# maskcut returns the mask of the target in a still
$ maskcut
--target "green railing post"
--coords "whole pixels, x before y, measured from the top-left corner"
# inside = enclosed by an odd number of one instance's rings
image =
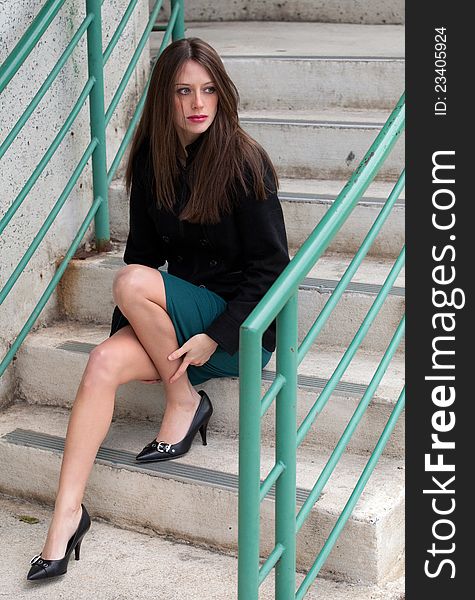
[[[259,550],[260,528],[260,454],[261,432],[261,395],[262,363],[261,336],[246,328],[241,328],[240,335],[239,364],[240,375],[239,382],[240,399],[239,412],[239,456],[238,533],[238,599],[259,600]]]
[[[100,252],[111,248],[110,237],[107,172],[104,91],[103,64],[102,37],[101,0],[86,0],[86,12],[93,14],[94,18],[87,31],[88,55],[88,62],[89,76],[94,78],[95,82],[90,94],[89,102],[90,110],[90,121],[91,139],[97,138],[98,143],[92,155],[93,199],[102,198],[102,202],[95,216],[96,251]]]
[[[172,36],[173,41],[185,38],[184,15],[184,0],[171,0],[171,10],[172,12],[176,5],[178,5],[178,14],[175,23],[173,27]]]
[[[296,548],[296,439],[297,432],[296,415],[297,389],[298,345],[297,325],[298,321],[298,292],[295,292],[288,301],[277,317],[277,372],[282,374],[286,381],[276,398],[276,464],[281,463],[286,467],[276,481],[275,524],[275,543],[284,546],[283,553],[276,565],[275,588],[275,600],[292,600],[295,596]]]

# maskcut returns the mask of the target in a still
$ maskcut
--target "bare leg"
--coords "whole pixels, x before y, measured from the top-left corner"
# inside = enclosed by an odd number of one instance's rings
[[[135,294],[137,308],[126,312],[132,322],[141,330],[141,334],[152,348],[155,359],[164,371],[158,370],[130,325],[125,327],[106,340],[92,351],[78,390],[69,421],[54,514],[42,553],[44,559],[58,559],[64,556],[67,542],[76,529],[81,515],[81,504],[86,484],[92,468],[97,451],[108,431],[113,414],[115,395],[118,386],[133,380],[151,380],[171,377],[183,360],[168,361],[168,355],[178,347],[175,331],[166,311],[149,300],[140,300],[139,294]],[[158,437],[170,443],[178,442],[187,432],[200,398],[185,375],[172,385],[164,383],[167,395],[167,406]],[[162,290],[164,296],[163,280],[157,272],[150,269]],[[147,325],[141,328],[140,317],[147,319]],[[143,330],[151,327],[153,335]]]
[[[153,364],[136,337],[131,327],[127,326],[122,329],[96,347],[91,353],[79,387],[69,420],[54,513],[42,554],[44,559],[58,559],[64,556],[67,542],[76,529],[81,515],[81,504],[87,480],[92,469],[94,460],[100,445],[108,431],[113,413],[115,394],[119,385],[135,379],[154,379],[160,377]]]
[[[158,271],[139,265],[130,265],[119,272],[114,283],[114,293],[115,301],[132,326],[137,337],[157,369],[161,376],[166,395],[166,408],[156,440],[173,444],[179,442],[187,433],[201,398],[190,383],[186,373],[171,385],[168,381],[180,366],[182,358],[170,361],[167,356],[179,347],[173,324],[166,310],[166,295],[162,276]]]

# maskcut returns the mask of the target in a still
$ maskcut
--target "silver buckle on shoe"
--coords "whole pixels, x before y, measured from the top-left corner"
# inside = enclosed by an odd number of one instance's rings
[[[172,445],[171,444],[167,444],[164,442],[160,441],[157,446],[157,451],[160,452],[168,452],[170,449]]]
[[[31,559],[30,564],[36,564],[34,563],[42,564],[43,560],[41,556],[42,555],[36,555]]]

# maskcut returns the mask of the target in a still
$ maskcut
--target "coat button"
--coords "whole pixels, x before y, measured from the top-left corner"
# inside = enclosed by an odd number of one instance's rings
[[[163,236],[162,237],[163,242],[168,243],[169,241],[169,237],[165,235]]]
[[[218,264],[216,260],[212,259],[214,260],[212,260],[209,262],[209,266],[214,267]]]
[[[181,263],[183,261],[183,257],[181,256],[177,256],[176,258],[177,262]]]
[[[200,241],[200,245],[203,247],[205,247],[209,246],[209,242],[205,239],[201,239]]]

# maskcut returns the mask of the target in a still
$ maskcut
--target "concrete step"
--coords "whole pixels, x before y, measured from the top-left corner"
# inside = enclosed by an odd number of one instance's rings
[[[245,111],[239,114],[242,127],[267,150],[280,175],[291,178],[338,179],[347,180],[363,158],[390,114],[388,111],[346,109],[332,110],[319,110],[310,108],[304,111],[269,110],[264,112],[254,111]],[[400,137],[378,173],[377,180],[392,180],[398,177],[404,166],[404,138]]]
[[[234,0],[217,3],[211,0],[195,0],[191,2],[185,2],[185,18],[189,27],[188,21],[245,21],[249,20],[262,21],[284,21],[288,22],[303,21],[311,21],[345,23],[372,24],[404,23],[404,2],[400,0],[367,0],[363,3],[358,0],[317,0],[293,0],[282,2],[275,0],[259,0],[251,2],[247,0]],[[169,3],[165,2],[159,16],[162,21],[169,18]],[[150,8],[155,4],[155,0],[149,0]]]
[[[318,343],[326,347],[347,348],[363,321],[393,264],[394,260],[376,259],[367,256],[353,278],[350,284],[333,311],[318,338]],[[320,258],[301,285],[299,295],[299,342],[302,340],[330,297],[353,257],[328,253]],[[404,313],[405,305],[404,271],[402,271],[386,299],[380,312],[375,319],[361,345],[362,350],[372,352],[385,351]],[[398,351],[403,353],[404,347],[402,342]]]
[[[239,90],[242,110],[262,110],[285,109],[304,110],[311,106],[323,108],[349,106],[360,108],[393,108],[404,88],[404,26],[378,26],[318,23],[298,23],[225,22],[221,23],[188,23],[187,37],[196,36],[210,43],[219,53],[229,74]],[[151,39],[151,56],[155,58],[164,34],[155,31]]]
[[[312,179],[290,179],[281,177],[280,182],[279,196],[283,209],[289,247],[293,250],[299,248],[309,236],[336,198],[346,182]],[[393,188],[393,184],[386,182],[373,182],[329,247],[330,251],[350,254],[356,252]],[[394,258],[398,255],[404,243],[405,233],[405,201],[403,192],[370,250],[369,256]],[[111,236],[117,240],[126,241],[129,228],[129,200],[122,180],[115,179],[109,189],[109,204],[111,223]]]
[[[67,575],[61,579],[61,597],[79,600],[105,600],[118,599],[149,600],[151,589],[160,589],[160,596],[172,600],[202,600],[204,596],[209,600],[237,600],[237,560],[234,556],[216,552],[186,543],[179,543],[144,527],[142,532],[116,527],[93,512],[89,503],[87,508],[92,520],[91,527],[83,541],[80,561],[70,561]],[[20,600],[43,600],[45,596],[44,585],[25,581],[31,557],[40,552],[53,514],[52,507],[2,494],[0,498],[0,517],[2,525],[2,541],[9,550],[9,566],[2,575],[2,590],[5,597]],[[337,582],[318,578],[304,597],[309,600],[400,600],[404,590],[403,579],[381,586],[364,586]],[[275,600],[273,570],[260,587],[260,600]],[[117,566],[120,564],[127,577],[117,577]],[[305,575],[297,573],[297,586]],[[25,517],[35,518],[34,524],[26,522]],[[166,557],[157,567],[157,557]]]
[[[94,514],[102,517],[119,526],[147,528],[219,549],[237,551],[237,490],[238,450],[236,441],[213,435],[206,447],[196,442],[188,454],[178,460],[136,466],[135,454],[156,435],[156,425],[127,420],[114,422],[100,449],[87,487],[84,501]],[[383,457],[377,467],[322,571],[337,579],[369,584],[381,583],[401,575],[404,541],[403,519],[404,501],[404,474],[402,461]],[[25,404],[15,404],[0,415],[0,460],[4,467],[0,475],[0,490],[8,494],[51,503],[55,496],[69,411],[53,407],[35,407]],[[364,467],[366,458],[345,454],[299,533],[297,556],[299,570],[308,569],[339,515]],[[300,447],[298,455],[297,506],[301,505],[320,473],[327,456],[312,449]],[[274,498],[269,495],[261,505],[261,553],[266,557],[274,546]],[[274,464],[274,448],[263,446],[261,456],[261,477],[265,477]]]
[[[293,249],[299,248],[305,241],[333,203],[346,182],[308,179],[293,179],[281,178],[279,196],[283,209],[289,245]],[[356,253],[392,190],[394,184],[385,182],[373,182],[364,195],[330,245],[328,251],[349,254]],[[404,244],[405,236],[405,196],[403,191],[393,208],[390,215],[375,240],[369,252],[369,256],[384,258],[396,258]]]
[[[98,255],[94,255],[83,260],[72,260],[60,283],[61,301],[65,317],[76,319],[83,321],[109,324],[114,306],[111,289],[115,273],[123,264],[124,243],[119,243],[113,251]],[[367,257],[360,267],[351,284],[340,300],[319,336],[319,340],[322,345],[347,348],[371,305],[394,261]],[[302,340],[332,293],[351,257],[333,254],[321,259],[301,284],[299,294],[299,339]],[[378,351],[386,348],[404,312],[404,277],[400,276],[362,343],[362,350]],[[166,264],[162,269],[166,270]]]
[[[29,334],[17,354],[18,394],[29,403],[64,407],[72,406],[91,350],[109,336],[109,328],[105,326],[80,324],[76,322],[62,322]],[[380,361],[380,354],[357,352],[345,375],[302,443],[314,448],[334,448],[358,404]],[[404,377],[404,358],[396,354],[348,447],[349,451],[364,453],[372,451],[387,421],[402,388]],[[340,361],[343,351],[315,347],[311,349],[299,368],[297,422],[300,426]],[[144,420],[158,424],[162,419],[165,403],[163,387],[160,383],[152,385],[134,381],[118,387],[113,418],[129,418],[134,421]],[[206,390],[215,406],[209,432],[235,439],[239,435],[239,378],[212,379],[198,387]],[[400,418],[385,450],[387,456],[404,457],[404,419]],[[262,437],[270,445],[275,438],[275,404],[273,404],[262,420]],[[275,376],[275,352],[263,373],[262,396],[266,392]]]

